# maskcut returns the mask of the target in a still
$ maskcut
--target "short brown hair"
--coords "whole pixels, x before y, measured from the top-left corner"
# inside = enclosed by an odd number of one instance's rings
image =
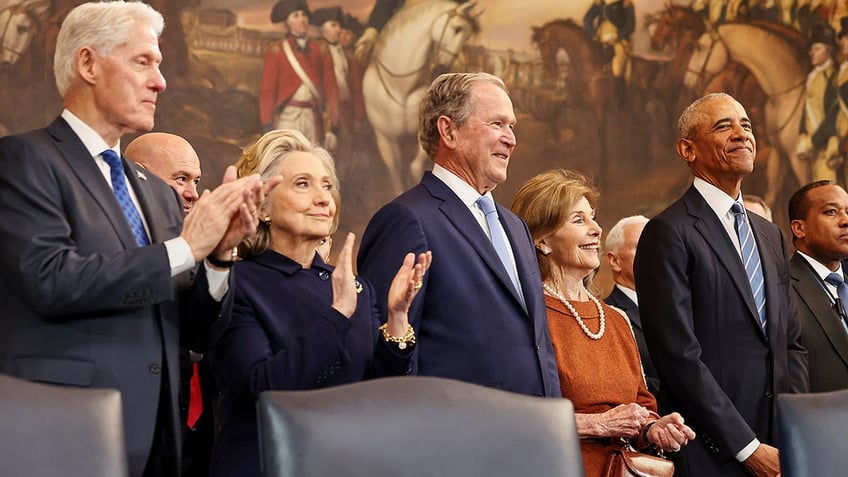
[[[570,211],[581,198],[585,197],[591,206],[595,208],[600,194],[586,176],[578,172],[559,168],[546,171],[527,180],[516,194],[510,209],[526,222],[535,243],[551,235],[565,222]],[[551,279],[551,268],[548,257],[536,249],[542,281]]]

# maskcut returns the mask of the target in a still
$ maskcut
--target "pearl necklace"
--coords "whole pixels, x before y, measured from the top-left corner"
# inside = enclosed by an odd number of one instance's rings
[[[566,298],[546,283],[544,283],[543,287],[546,293],[562,302],[567,309],[571,312],[583,332],[590,338],[594,340],[600,340],[605,332],[605,314],[601,304],[597,298],[587,291],[587,294],[596,306],[599,314],[600,327],[598,333],[592,333],[576,310]]]

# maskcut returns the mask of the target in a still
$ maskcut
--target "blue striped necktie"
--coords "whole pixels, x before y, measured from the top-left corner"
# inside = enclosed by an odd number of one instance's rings
[[[494,248],[510,278],[519,296],[521,295],[521,289],[519,284],[516,270],[509,255],[508,249],[508,245],[504,239],[505,233],[501,224],[493,201],[487,196],[481,196],[476,202],[485,215],[491,238]]]
[[[766,332],[766,327],[764,279],[760,257],[754,237],[743,206],[736,201],[730,209],[735,215],[735,227],[739,240],[742,258],[745,269],[753,295],[759,318],[760,325],[764,333]]]
[[[149,241],[142,220],[138,211],[131,199],[125,177],[123,165],[121,160],[113,150],[107,148],[101,155],[105,162],[109,164],[113,191],[123,212],[127,219],[138,246],[144,246],[149,245]]]
[[[848,284],[846,284],[842,275],[834,272],[828,275],[825,279],[826,282],[836,287],[838,299],[836,304],[840,309],[836,312],[845,320],[848,316],[848,312],[845,308],[848,304]]]

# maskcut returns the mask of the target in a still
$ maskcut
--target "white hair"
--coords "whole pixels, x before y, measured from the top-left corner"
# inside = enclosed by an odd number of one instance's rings
[[[642,225],[648,222],[649,219],[641,215],[636,215],[623,218],[616,223],[610,230],[607,235],[605,243],[605,247],[606,251],[618,252],[624,243],[624,229],[630,225]]]
[[[93,2],[81,4],[73,9],[64,20],[57,37],[54,61],[54,73],[57,89],[63,98],[71,86],[78,79],[76,68],[75,59],[79,50],[84,47],[91,47],[100,54],[107,55],[116,47],[128,41],[132,27],[137,21],[150,26],[158,37],[164,29],[164,19],[160,13],[147,4],[135,1],[112,1],[100,3]]]

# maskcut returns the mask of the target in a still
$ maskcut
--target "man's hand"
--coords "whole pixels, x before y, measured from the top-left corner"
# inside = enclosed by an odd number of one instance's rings
[[[780,474],[779,453],[777,448],[761,443],[751,456],[742,463],[751,474],[760,477],[773,477]]]
[[[213,191],[206,190],[186,217],[180,236],[184,238],[190,247],[197,263],[212,253],[215,258],[224,261],[230,260],[231,250],[245,238],[256,232],[259,207],[273,188],[283,179],[278,175],[263,184],[258,174],[236,179],[236,167],[228,166],[221,185]]]

